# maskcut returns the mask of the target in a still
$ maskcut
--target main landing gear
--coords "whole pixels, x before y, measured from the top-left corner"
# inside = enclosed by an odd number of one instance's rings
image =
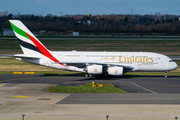
[[[103,77],[103,74],[86,74],[85,76],[86,78],[99,77]]]
[[[95,75],[91,74],[86,74],[85,77],[88,78],[95,77]]]

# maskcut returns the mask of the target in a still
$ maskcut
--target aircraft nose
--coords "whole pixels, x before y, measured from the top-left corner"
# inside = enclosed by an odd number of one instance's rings
[[[178,66],[176,62],[175,61],[173,66],[174,68],[173,67],[174,70],[178,68]]]

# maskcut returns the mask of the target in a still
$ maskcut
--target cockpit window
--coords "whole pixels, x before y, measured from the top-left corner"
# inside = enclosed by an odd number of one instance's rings
[[[173,60],[169,60],[169,62],[173,62]]]

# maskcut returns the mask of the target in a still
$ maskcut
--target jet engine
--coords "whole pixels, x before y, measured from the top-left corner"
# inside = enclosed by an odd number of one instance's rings
[[[101,65],[89,65],[91,66],[87,66],[87,73],[90,74],[102,74],[103,72],[103,66]]]
[[[122,76],[123,74],[123,67],[118,67],[114,66],[116,67],[108,67],[108,74],[111,75]]]

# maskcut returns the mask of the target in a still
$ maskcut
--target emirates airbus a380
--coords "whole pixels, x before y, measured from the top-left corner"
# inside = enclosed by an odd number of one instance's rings
[[[9,56],[17,59],[20,60],[31,63],[49,67],[57,69],[75,71],[82,72],[86,72],[88,77],[89,76],[99,75],[105,73],[106,73],[110,75],[121,76],[126,72],[166,72],[165,77],[167,77],[167,72],[177,69],[178,65],[168,57],[164,55],[156,53],[146,52],[98,52],[76,51],[51,51],[46,48],[26,27],[21,21],[17,20],[9,20],[15,34],[19,41],[20,46],[24,54],[17,54]]]

